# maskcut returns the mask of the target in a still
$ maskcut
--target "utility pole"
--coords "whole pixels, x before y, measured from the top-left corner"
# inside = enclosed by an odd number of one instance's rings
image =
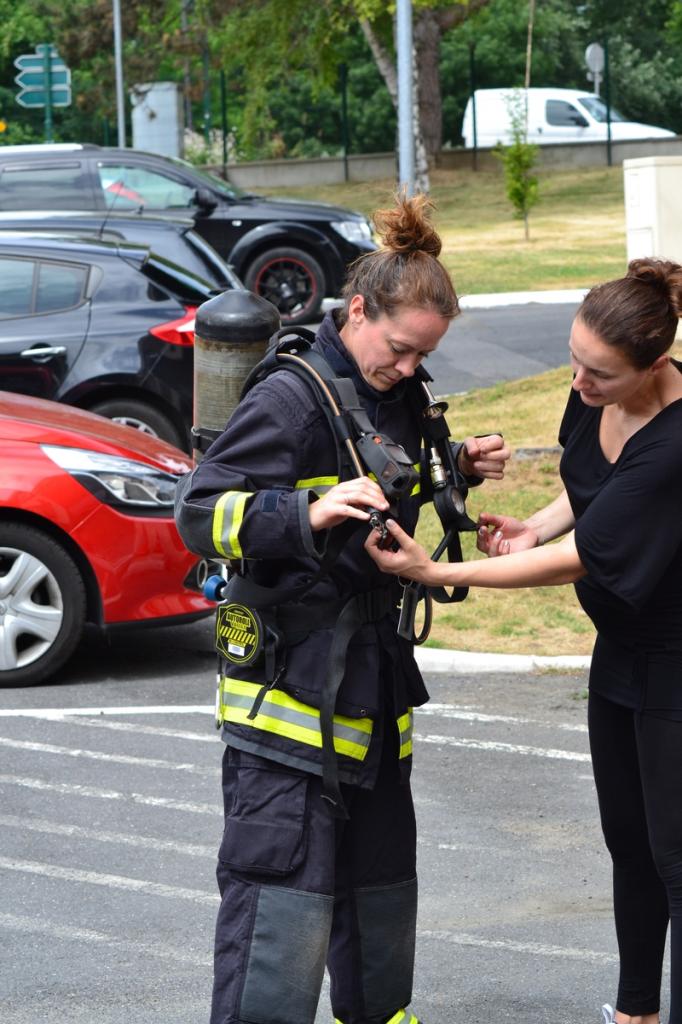
[[[113,0],[113,18],[114,42],[117,119],[118,133],[118,148],[125,148],[126,144],[125,121],[125,105],[123,71],[122,52],[122,37],[120,0]]]
[[[414,195],[415,177],[415,165],[413,115],[413,70],[412,7],[411,0],[397,0],[396,15],[398,98],[399,158],[399,185],[406,190],[408,196]]]

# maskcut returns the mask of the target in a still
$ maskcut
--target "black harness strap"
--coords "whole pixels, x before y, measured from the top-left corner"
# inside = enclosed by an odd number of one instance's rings
[[[347,602],[338,618],[328,658],[327,674],[320,707],[320,724],[322,743],[322,762],[323,798],[331,804],[335,815],[345,820],[348,816],[339,787],[338,766],[334,744],[333,720],[338,692],[346,670],[346,659],[348,646],[353,636],[363,625],[378,621],[395,609],[396,603],[392,588],[386,587],[356,595]]]

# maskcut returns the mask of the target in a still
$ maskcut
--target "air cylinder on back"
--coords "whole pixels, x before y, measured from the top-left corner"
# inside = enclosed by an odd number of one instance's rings
[[[264,357],[269,338],[280,328],[279,313],[273,304],[250,292],[241,290],[230,290],[203,303],[197,310],[195,326],[194,361],[194,412],[192,434],[195,461],[199,462],[208,447],[223,430],[238,401],[243,384],[253,367]]]

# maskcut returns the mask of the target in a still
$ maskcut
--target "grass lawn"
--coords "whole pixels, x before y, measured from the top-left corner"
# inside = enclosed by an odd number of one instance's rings
[[[458,437],[478,432],[489,423],[504,430],[506,438],[515,452],[503,482],[489,481],[470,492],[467,510],[474,520],[481,511],[506,513],[522,518],[553,500],[561,488],[558,470],[559,453],[555,451],[557,432],[571,381],[570,368],[566,367],[531,378],[476,391],[450,399],[449,423]],[[590,654],[594,634],[593,627],[578,605],[572,586],[499,591],[472,588],[465,602],[451,605],[434,605],[434,624],[427,646],[509,653],[563,654]],[[417,537],[431,552],[441,537],[440,524],[431,506],[423,510]],[[481,557],[476,550],[474,534],[465,534],[462,539],[465,559]],[[523,451],[532,448],[547,448],[544,452],[533,454]]]
[[[522,222],[513,218],[501,171],[435,170],[431,176],[431,195],[437,207],[433,220],[443,240],[443,261],[452,275],[459,295],[488,292],[585,287],[621,274],[625,268],[626,254],[622,167],[539,171],[540,199],[530,216],[530,242],[525,242]],[[377,208],[391,204],[394,184],[386,179],[366,183],[281,189],[283,194],[341,204],[370,214]]]
[[[622,274],[626,264],[625,225],[621,167],[539,171],[540,201],[530,214],[531,241],[525,242],[522,222],[513,218],[501,171],[433,171],[431,195],[437,205],[433,220],[443,240],[443,260],[454,279],[458,294],[585,287]],[[512,591],[472,590],[463,604],[434,605],[434,624],[428,646],[513,653],[562,654],[589,654],[595,631],[578,605],[571,586]],[[553,448],[570,384],[569,366],[535,377],[480,390],[450,400],[450,424],[458,438],[490,428],[502,429],[512,448]],[[547,452],[513,460],[503,483],[489,482],[471,492],[467,506],[473,519],[482,510],[512,514],[522,518],[551,501],[559,493],[558,453]],[[350,206],[369,214],[392,201],[394,183],[387,181],[284,190],[289,194]],[[440,538],[440,525],[431,507],[424,510],[417,537],[432,551]],[[465,558],[478,557],[472,535],[464,535]]]

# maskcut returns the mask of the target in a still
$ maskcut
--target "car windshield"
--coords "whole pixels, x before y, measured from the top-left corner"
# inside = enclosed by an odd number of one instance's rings
[[[579,102],[598,123],[606,123],[607,119],[607,107],[604,101],[600,97],[594,96],[583,96],[579,98]],[[629,120],[611,105],[610,114],[611,122],[626,122]]]
[[[246,193],[234,185],[217,176],[186,161],[176,157],[167,157],[171,162],[185,169],[191,170],[193,174],[206,182],[206,184],[220,192],[229,198],[239,198],[245,195]]]

